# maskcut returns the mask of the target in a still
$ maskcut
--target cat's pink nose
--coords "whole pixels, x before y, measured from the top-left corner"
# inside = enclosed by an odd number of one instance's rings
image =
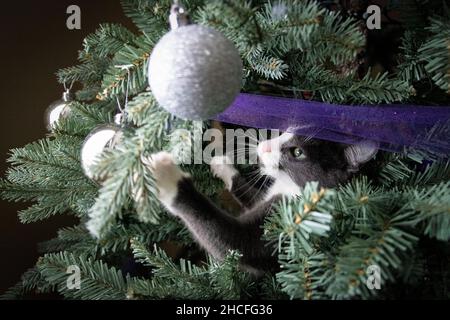
[[[272,147],[270,142],[263,142],[261,145],[261,149],[262,153],[271,153],[272,151]]]

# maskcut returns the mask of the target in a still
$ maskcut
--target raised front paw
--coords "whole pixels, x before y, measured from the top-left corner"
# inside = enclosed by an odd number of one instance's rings
[[[224,182],[227,189],[231,192],[233,185],[233,179],[239,172],[229,163],[232,163],[231,159],[227,156],[217,156],[212,159],[210,164],[213,175],[220,179]]]
[[[178,183],[184,178],[188,178],[190,175],[180,170],[180,169],[174,162],[172,155],[166,152],[160,152],[149,157],[146,162],[155,180],[155,183],[158,190],[158,197],[162,203],[168,207],[171,207],[178,193]]]

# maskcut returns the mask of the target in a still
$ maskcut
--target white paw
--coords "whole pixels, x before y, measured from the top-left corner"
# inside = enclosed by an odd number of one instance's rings
[[[176,166],[172,155],[166,152],[160,152],[149,157],[145,162],[148,166],[154,177],[156,186],[158,189],[158,197],[163,204],[169,207],[172,205],[178,193],[178,184],[181,179],[189,177],[189,175],[180,170],[178,166]]]
[[[232,163],[231,159],[227,156],[217,156],[212,159],[210,164],[212,172],[214,176],[220,178],[224,182],[227,189],[231,191],[233,182],[233,178],[239,173],[230,163]]]

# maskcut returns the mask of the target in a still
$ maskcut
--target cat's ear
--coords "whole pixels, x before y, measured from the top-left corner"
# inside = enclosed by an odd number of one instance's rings
[[[349,146],[345,149],[345,156],[348,163],[350,167],[349,168],[350,171],[354,171],[358,170],[361,165],[371,160],[377,153],[379,149],[379,144],[376,142],[368,140],[365,140],[353,145]]]

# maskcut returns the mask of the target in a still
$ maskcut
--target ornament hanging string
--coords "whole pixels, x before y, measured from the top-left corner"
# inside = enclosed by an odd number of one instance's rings
[[[65,91],[63,95],[63,100],[67,102],[71,101],[73,97],[72,98],[71,91],[74,85],[75,81],[76,80],[72,80],[72,81],[69,87],[67,87],[67,85],[65,81],[63,82],[63,86]]]
[[[74,85],[75,81],[76,80],[73,80],[70,85],[71,86],[67,87],[67,84],[64,80],[63,85],[63,86],[66,92],[67,91],[71,91]]]
[[[394,152],[402,152],[407,149],[419,150],[446,158],[450,157],[450,106],[383,105],[337,105],[313,101],[251,94],[240,94],[231,107],[221,114],[215,117],[214,120],[253,128],[285,131],[304,136],[314,136],[315,138],[349,144],[355,143],[364,139],[378,142],[382,150]]]
[[[48,107],[45,113],[45,123],[48,131],[52,131],[57,125],[59,121],[63,118],[67,117],[70,112],[70,102],[74,99],[71,93],[75,80],[73,80],[68,88],[67,84],[64,80],[63,84],[64,90],[61,99],[54,102]]]
[[[123,66],[116,66],[116,67],[127,71],[127,81],[125,93],[125,103],[123,108],[121,105],[120,100],[118,96],[116,96],[116,99],[118,107],[118,111],[119,113],[115,116],[115,120],[116,124],[121,126],[123,127],[125,126],[126,112],[129,101],[129,96],[131,81],[131,75],[130,68],[134,66],[131,65],[127,65]]]
[[[124,109],[121,105],[120,100],[118,96],[116,96],[117,105],[118,113],[115,115],[114,120],[115,124],[122,127],[124,126]]]

